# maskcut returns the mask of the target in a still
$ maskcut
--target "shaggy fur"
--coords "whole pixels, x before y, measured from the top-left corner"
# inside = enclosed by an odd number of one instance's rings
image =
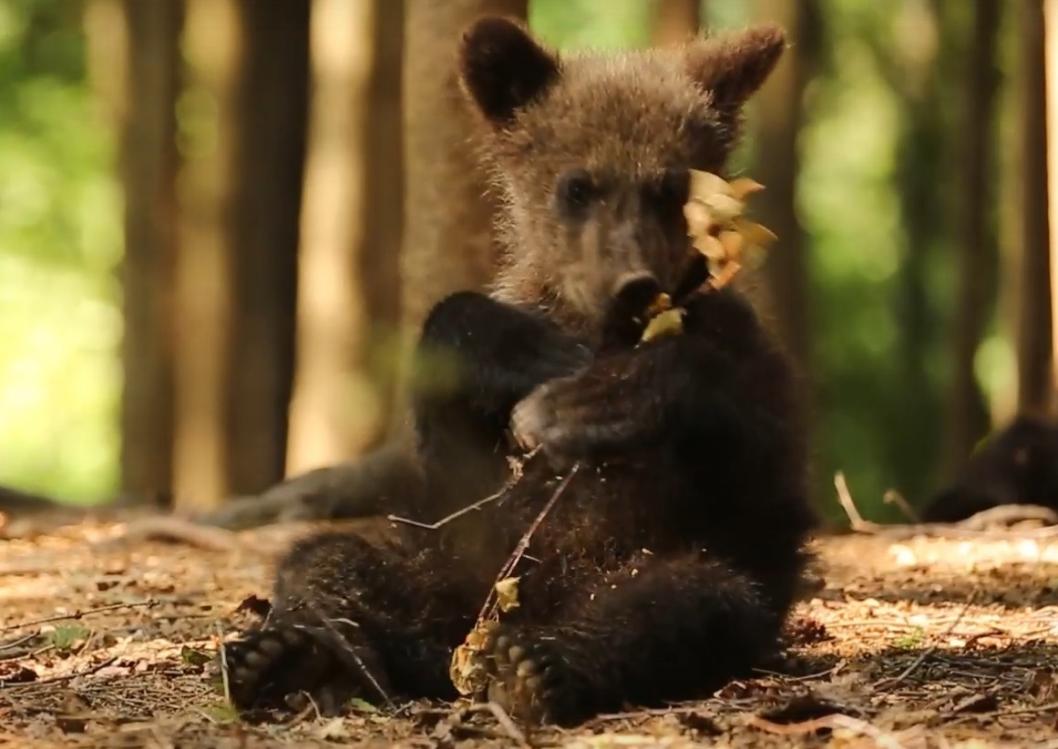
[[[483,148],[508,208],[504,229],[510,256],[493,294],[459,293],[438,304],[424,324],[414,407],[427,500],[404,510],[429,523],[496,491],[510,478],[510,426],[542,449],[525,463],[524,475],[502,499],[436,530],[411,531],[400,546],[373,546],[353,535],[331,534],[302,542],[280,566],[274,613],[267,626],[229,647],[233,695],[240,707],[275,704],[292,691],[305,690],[328,708],[351,696],[452,697],[447,671],[452,650],[467,634],[500,569],[531,522],[575,465],[576,473],[535,535],[516,573],[520,578],[519,607],[503,615],[488,644],[489,695],[522,720],[573,723],[600,711],[702,695],[772,654],[804,564],[803,542],[812,520],[805,496],[805,461],[789,372],[747,303],[733,292],[683,294],[702,280],[705,269],[690,249],[680,208],[686,199],[688,167],[721,171],[737,130],[739,106],[766,77],[784,45],[780,31],[763,29],[679,48],[609,57],[587,55],[558,59],[510,21],[485,18],[465,38],[461,63],[464,86],[481,115]],[[643,305],[661,289],[686,297],[685,334],[638,346]]]
[[[924,514],[924,519],[933,522],[953,522],[967,518],[976,513],[1004,504],[1037,504],[1058,510],[1058,425],[1042,419],[1023,416],[990,438],[969,460],[956,480],[936,496]]]

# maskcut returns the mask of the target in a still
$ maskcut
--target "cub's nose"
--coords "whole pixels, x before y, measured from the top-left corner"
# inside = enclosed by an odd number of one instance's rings
[[[648,271],[636,271],[623,274],[615,280],[613,294],[613,302],[615,307],[635,314],[645,309],[656,297],[662,290],[659,282],[655,276]]]

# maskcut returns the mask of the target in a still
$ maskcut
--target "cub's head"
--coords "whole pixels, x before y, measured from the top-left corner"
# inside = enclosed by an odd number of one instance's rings
[[[786,46],[782,30],[766,26],[722,37],[698,40],[684,46],[613,55],[581,54],[559,56],[534,40],[520,25],[502,18],[483,18],[465,33],[460,58],[462,84],[483,122],[482,152],[506,207],[500,228],[508,244],[508,259],[496,282],[495,296],[508,302],[541,307],[570,330],[596,338],[615,299],[633,289],[674,290],[686,273],[692,256],[681,206],[687,201],[688,168],[721,173],[738,136],[742,104],[765,80]]]

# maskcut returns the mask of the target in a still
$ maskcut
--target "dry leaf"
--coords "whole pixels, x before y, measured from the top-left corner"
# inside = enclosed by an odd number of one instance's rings
[[[767,246],[776,239],[774,233],[757,223],[742,218],[746,198],[763,189],[763,185],[749,178],[742,177],[728,182],[716,174],[690,169],[689,199],[682,208],[694,248],[706,258],[710,277],[708,285],[715,289],[724,288],[743,266],[743,256],[748,248]],[[648,342],[658,338],[683,332],[683,309],[673,309],[671,300],[667,294],[659,294],[646,311],[647,323],[641,336],[641,342]]]
[[[763,189],[762,185],[749,178],[738,178],[729,183],[717,175],[691,169],[689,198],[683,209],[693,246],[707,258],[713,288],[721,288],[730,282],[741,267],[743,254],[750,247],[765,247],[777,238],[772,232],[759,224],[742,218],[747,197]]]
[[[497,582],[494,587],[497,595],[497,604],[501,612],[505,613],[519,606],[518,589],[519,577],[507,577]]]
[[[495,623],[486,621],[477,624],[468,634],[463,643],[454,650],[449,671],[452,682],[459,693],[465,696],[483,693],[487,685],[488,675],[483,650]]]
[[[646,342],[670,335],[680,334],[683,330],[683,309],[668,309],[657,314],[650,319],[641,336],[641,341]]]

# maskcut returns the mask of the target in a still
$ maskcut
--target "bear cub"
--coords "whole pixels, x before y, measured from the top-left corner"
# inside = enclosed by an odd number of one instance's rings
[[[270,620],[227,648],[232,697],[240,708],[276,706],[303,692],[328,711],[354,696],[373,701],[456,696],[448,673],[451,656],[473,625],[499,571],[542,508],[566,482],[513,574],[519,578],[518,607],[504,613],[486,642],[487,695],[523,721],[572,724],[603,711],[704,696],[774,654],[807,557],[803,545],[813,521],[806,495],[806,460],[791,372],[747,302],[733,289],[701,291],[705,262],[691,247],[683,212],[692,168],[721,174],[738,137],[743,103],[765,80],[786,46],[782,31],[768,26],[667,48],[612,55],[556,55],[511,20],[484,17],[465,32],[459,60],[463,90],[479,117],[481,154],[505,206],[498,230],[507,254],[489,295],[462,291],[438,303],[423,326],[413,404],[424,493],[392,510],[428,524],[501,490],[500,498],[435,529],[402,526],[399,541],[373,543],[352,533],[327,533],[299,543],[279,566]],[[640,343],[646,305],[664,291],[686,310],[682,333]]]

